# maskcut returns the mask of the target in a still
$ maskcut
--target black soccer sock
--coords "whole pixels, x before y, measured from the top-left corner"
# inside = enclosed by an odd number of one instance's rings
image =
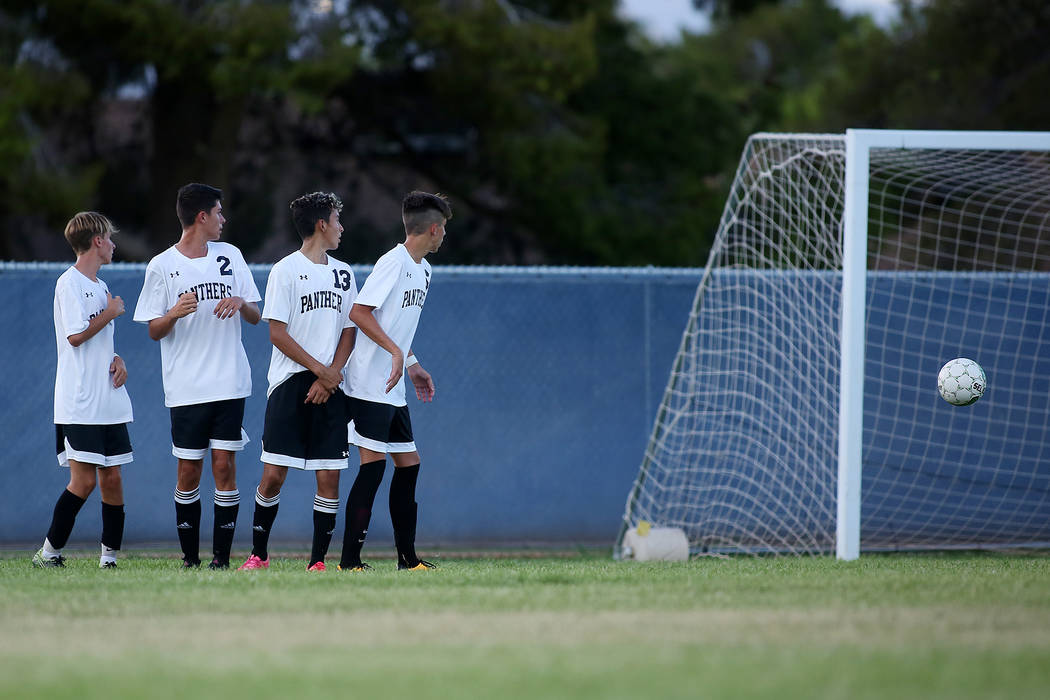
[[[361,550],[368,531],[373,503],[384,474],[386,463],[385,459],[360,465],[359,472],[348,496],[340,565],[343,570],[361,565]]]
[[[390,515],[394,533],[395,545],[397,549],[399,564],[410,568],[420,564],[414,548],[416,532],[417,512],[417,505],[415,501],[415,491],[420,465],[416,464],[408,467],[396,467],[391,482],[389,498]]]
[[[280,498],[279,493],[271,498],[264,497],[256,490],[256,504],[253,519],[253,554],[263,560],[268,560],[268,542],[271,530],[278,511]]]
[[[174,494],[177,530],[184,561],[193,564],[199,563],[199,539],[201,511],[199,487],[190,492],[185,492],[176,488]]]
[[[221,491],[216,488],[214,495],[213,558],[221,564],[228,564],[234,536],[239,508],[239,491],[235,489],[231,491]]]
[[[101,506],[102,518],[101,544],[112,550],[121,550],[125,521],[125,511],[123,505],[113,505],[102,502]]]
[[[57,501],[53,513],[53,517],[46,537],[55,550],[61,550],[66,544],[71,533],[77,515],[85,501],[65,488]]]
[[[328,550],[335,527],[339,503],[339,498],[329,499],[315,494],[313,516],[313,539],[311,557],[309,567],[318,562],[323,562]]]

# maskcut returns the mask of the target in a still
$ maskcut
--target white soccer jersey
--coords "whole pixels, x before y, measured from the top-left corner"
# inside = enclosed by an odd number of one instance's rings
[[[78,347],[73,347],[67,339],[87,329],[91,319],[100,314],[107,306],[108,287],[102,280],[92,281],[73,266],[57,279],[54,300],[54,321],[58,356],[55,386],[54,409],[55,424],[110,425],[131,422],[133,418],[132,406],[126,387],[114,388],[109,370],[114,356],[114,325],[112,321],[96,334]]]
[[[357,295],[357,286],[350,266],[327,255],[327,264],[314,264],[299,250],[275,263],[268,277],[263,318],[284,322],[291,337],[313,358],[325,365],[332,363],[343,328],[354,327],[349,318],[349,311]],[[306,369],[273,346],[268,374],[268,395],[290,376]]]
[[[233,245],[223,242],[208,242],[206,256],[199,258],[188,258],[173,246],[153,258],[148,264],[142,289],[136,305],[134,320],[145,323],[164,316],[177,302],[180,295],[189,291],[195,292],[198,300],[197,311],[177,320],[170,333],[160,341],[166,407],[173,407],[246,397],[251,394],[251,372],[241,338],[241,314],[221,321],[214,313],[215,307],[223,298],[238,296],[249,302],[258,302],[261,296],[240,251]]]
[[[373,315],[386,334],[395,342],[407,359],[430,283],[431,266],[425,259],[417,264],[404,245],[399,244],[378,260],[363,286],[355,303],[374,307]],[[344,372],[343,390],[351,396],[365,400],[399,406],[406,405],[404,376],[388,394],[385,390],[391,367],[391,355],[363,333],[358,333],[355,346]]]

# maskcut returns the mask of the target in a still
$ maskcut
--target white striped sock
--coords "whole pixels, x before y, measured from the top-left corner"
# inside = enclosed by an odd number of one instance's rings
[[[338,498],[334,499],[325,498],[315,494],[314,503],[314,510],[317,511],[334,514],[338,512],[340,502]]]
[[[174,499],[176,503],[187,505],[192,504],[200,499],[200,490],[199,487],[190,492],[180,491],[177,487],[174,492]]]
[[[271,498],[268,498],[261,495],[257,488],[255,499],[257,504],[263,507],[271,507],[277,505],[280,500],[280,492]]]
[[[214,492],[214,504],[218,506],[227,507],[238,505],[240,501],[239,494],[239,490],[235,489],[231,491],[221,491],[217,489]]]

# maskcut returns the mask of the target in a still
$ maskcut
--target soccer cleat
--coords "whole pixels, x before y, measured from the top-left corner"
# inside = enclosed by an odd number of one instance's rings
[[[307,572],[324,572],[326,569],[324,562],[318,561],[308,567]]]
[[[373,567],[366,563],[362,562],[356,565],[344,567],[341,565],[337,566],[337,571],[360,572],[369,571],[373,570]]]
[[[269,565],[269,559],[264,560],[260,559],[256,554],[251,554],[244,563],[236,570],[241,571],[247,571],[263,569],[268,569]]]
[[[415,566],[410,566],[406,563],[399,561],[398,566],[398,570],[417,571],[424,571],[437,568],[436,565],[428,561],[420,559]]]
[[[213,570],[222,570],[229,569],[229,561],[223,561],[216,558],[211,561],[208,565],[208,569]]]
[[[118,568],[115,561],[109,561],[101,562],[100,560],[99,569],[114,569]]]
[[[55,557],[51,558],[45,556],[42,548],[34,554],[32,561],[33,566],[39,568],[65,568],[65,560],[63,556],[59,555]]]
[[[181,565],[181,569],[193,569],[200,568],[201,564],[200,560],[190,560],[183,558]]]

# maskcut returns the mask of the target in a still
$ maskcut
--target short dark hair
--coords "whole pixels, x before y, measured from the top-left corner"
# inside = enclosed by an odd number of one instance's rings
[[[213,207],[222,199],[222,190],[208,185],[197,183],[190,183],[180,188],[177,195],[176,212],[180,222],[185,229],[191,226],[200,211],[210,212]]]
[[[339,212],[343,209],[343,204],[339,197],[333,193],[321,192],[313,192],[299,197],[291,202],[290,208],[294,226],[300,237],[304,240],[314,234],[316,222],[320,220],[328,220],[333,210]]]
[[[441,194],[433,194],[416,190],[408,193],[402,201],[402,211],[406,234],[415,235],[422,233],[433,223],[441,223],[440,219],[448,220],[452,219],[452,210],[447,198]]]
[[[104,236],[108,233],[115,233],[117,230],[109,219],[100,213],[89,211],[87,212],[79,212],[70,219],[65,228],[64,235],[74,252],[78,254],[88,251],[91,247],[93,238],[98,235]]]

